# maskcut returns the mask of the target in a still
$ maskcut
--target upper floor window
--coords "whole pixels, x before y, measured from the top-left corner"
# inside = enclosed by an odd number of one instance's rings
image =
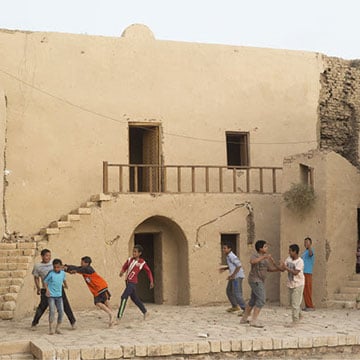
[[[227,166],[250,166],[249,155],[249,132],[226,132],[227,159]]]
[[[314,170],[313,168],[303,164],[300,164],[300,181],[302,184],[306,184],[312,186],[313,188],[314,184]]]

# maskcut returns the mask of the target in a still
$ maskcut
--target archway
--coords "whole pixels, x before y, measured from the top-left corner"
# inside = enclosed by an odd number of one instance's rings
[[[152,216],[138,225],[135,229],[129,243],[131,249],[136,241],[144,247],[144,259],[149,261],[150,266],[153,264],[152,270],[154,274],[155,284],[154,292],[152,296],[147,292],[148,281],[142,282],[139,278],[138,293],[147,301],[154,302],[158,304],[188,305],[190,300],[189,285],[188,254],[188,243],[182,230],[177,223],[167,217],[161,216]]]

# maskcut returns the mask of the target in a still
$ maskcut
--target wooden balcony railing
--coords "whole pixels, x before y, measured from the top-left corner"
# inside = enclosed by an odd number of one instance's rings
[[[278,182],[282,172],[282,167],[240,167],[193,165],[160,165],[138,164],[114,164],[103,161],[103,193],[108,193],[112,192],[119,193],[208,193],[278,193]]]

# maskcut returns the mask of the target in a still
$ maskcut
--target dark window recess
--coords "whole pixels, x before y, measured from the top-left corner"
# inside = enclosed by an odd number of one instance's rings
[[[221,234],[221,264],[223,265],[227,265],[226,258],[222,250],[223,245],[229,242],[230,243],[231,243],[233,253],[237,254],[237,246],[238,234]]]
[[[249,166],[250,161],[249,160],[249,133],[239,132],[226,132],[227,159],[227,166]]]
[[[313,188],[314,184],[314,169],[306,165],[302,164],[300,164],[300,181],[302,184],[306,184],[312,186]]]

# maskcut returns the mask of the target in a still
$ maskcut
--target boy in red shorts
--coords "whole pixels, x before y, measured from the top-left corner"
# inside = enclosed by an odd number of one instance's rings
[[[108,285],[106,281],[99,275],[95,271],[91,265],[92,260],[89,256],[85,256],[81,258],[81,266],[67,265],[64,266],[64,270],[72,274],[77,273],[82,275],[90,291],[94,297],[94,303],[97,307],[106,312],[109,316],[109,327],[112,327],[115,323],[115,317],[111,308],[109,302],[111,295],[108,289]]]

